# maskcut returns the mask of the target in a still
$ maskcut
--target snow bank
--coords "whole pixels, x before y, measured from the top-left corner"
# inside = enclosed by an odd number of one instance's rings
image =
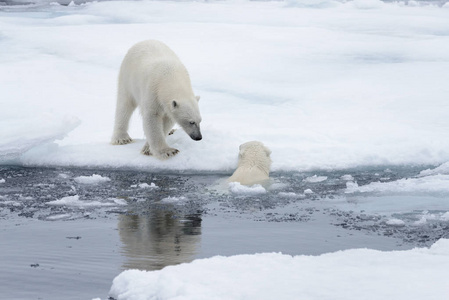
[[[86,184],[95,184],[107,182],[111,180],[110,178],[101,176],[102,175],[94,174],[90,176],[83,176],[75,177],[74,179],[77,183]]]
[[[35,10],[11,7],[0,11],[0,61],[2,65],[0,69],[0,163],[7,161],[29,166],[61,166],[127,168],[153,171],[182,170],[230,172],[236,168],[239,145],[250,140],[260,140],[272,150],[272,171],[346,168],[364,165],[395,164],[440,164],[449,160],[447,89],[449,61],[449,9],[435,5],[410,6],[403,3],[386,3],[376,0],[336,1],[229,1],[203,2],[129,1],[99,2],[76,6],[53,5]],[[176,52],[189,70],[194,90],[201,98],[203,140],[195,143],[180,129],[167,142],[180,150],[180,154],[166,162],[140,155],[144,142],[140,114],[135,114],[130,125],[130,134],[136,142],[123,146],[109,145],[113,125],[117,73],[125,53],[134,43],[149,38],[162,40]],[[64,122],[64,115],[74,115],[83,122],[75,129],[76,121]]]
[[[32,116],[22,117],[15,115],[9,118],[7,117],[0,118],[0,143],[0,164],[9,164],[13,163],[23,154],[34,147],[54,141],[66,137],[68,133],[74,129],[80,124],[80,120],[74,117],[67,116],[62,118],[48,114],[43,114],[39,116],[34,115]],[[0,116],[3,114],[0,111]],[[4,107],[2,104],[3,110],[6,105]]]
[[[282,299],[393,299],[402,300],[441,299],[449,294],[449,279],[446,275],[449,268],[449,240],[441,239],[429,248],[418,248],[406,251],[381,252],[376,250],[362,249],[347,250],[316,256],[291,256],[278,253],[270,253],[224,257],[217,256],[207,259],[196,260],[191,263],[167,267],[159,271],[150,272],[134,270],[124,271],[113,280],[110,296],[120,300],[155,299],[211,300],[230,299],[257,299],[261,300]]]

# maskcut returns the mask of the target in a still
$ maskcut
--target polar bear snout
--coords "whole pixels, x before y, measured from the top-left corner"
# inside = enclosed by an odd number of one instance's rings
[[[193,122],[193,121],[186,124],[182,124],[185,126],[182,126],[184,130],[193,140],[198,141],[202,140],[202,136],[199,122]]]
[[[190,136],[193,140],[198,141],[202,140],[202,136],[201,133],[198,135],[192,135]]]
[[[192,139],[196,141],[198,141],[202,140],[202,135],[199,129],[198,130],[193,132],[189,133],[189,135],[191,138]]]

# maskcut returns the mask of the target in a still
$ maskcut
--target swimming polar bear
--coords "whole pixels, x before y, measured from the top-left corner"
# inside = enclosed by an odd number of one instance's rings
[[[180,150],[167,146],[166,137],[171,131],[175,123],[179,124],[183,129],[193,140],[198,141],[203,138],[200,129],[201,117],[198,104],[199,96],[195,96],[192,89],[189,75],[186,69],[177,56],[168,46],[161,42],[153,40],[148,40],[138,43],[130,48],[124,59],[120,68],[114,130],[111,143],[115,145],[127,144],[133,141],[128,134],[129,119],[137,106],[142,114],[144,132],[146,137],[146,144],[142,150],[143,154],[155,156],[160,159],[165,159],[176,155]]]
[[[263,182],[269,179],[269,175],[271,163],[272,162],[270,157],[271,151],[262,143],[258,141],[250,141],[239,146],[239,157],[238,166],[234,173],[228,180],[228,182],[238,182],[244,185],[251,185]]]

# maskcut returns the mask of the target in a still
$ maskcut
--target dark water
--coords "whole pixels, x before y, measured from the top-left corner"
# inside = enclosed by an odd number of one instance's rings
[[[6,179],[0,186],[0,294],[2,299],[106,299],[113,278],[126,269],[158,270],[166,266],[218,255],[230,255],[261,252],[280,252],[293,255],[306,254],[314,255],[344,249],[365,247],[382,250],[409,249],[418,246],[428,246],[440,238],[449,236],[448,222],[434,221],[421,226],[414,225],[424,209],[438,211],[442,195],[394,195],[348,196],[343,193],[347,182],[340,177],[350,173],[360,186],[380,179],[389,181],[416,176],[424,167],[395,167],[369,168],[327,172],[273,174],[273,181],[267,193],[246,195],[229,193],[223,183],[226,176],[210,174],[175,175],[146,173],[130,171],[28,168],[0,166],[0,179]],[[94,184],[78,183],[75,178],[93,174],[109,177],[110,181]],[[390,226],[385,223],[392,215],[404,221],[404,226]],[[315,174],[328,177],[325,181],[313,183],[303,180]],[[383,203],[411,203],[404,208],[394,205],[385,211]],[[69,199],[65,205],[56,205],[51,201]],[[158,188],[138,187],[141,183],[154,184]],[[308,188],[314,192],[303,195]]]

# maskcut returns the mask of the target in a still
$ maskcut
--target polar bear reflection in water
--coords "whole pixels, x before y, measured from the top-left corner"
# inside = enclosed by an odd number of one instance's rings
[[[159,270],[168,265],[174,265],[194,260],[197,249],[200,244],[201,224],[201,215],[188,215],[181,218],[175,218],[175,214],[173,211],[157,209],[145,215],[120,215],[118,226],[120,238],[123,244],[123,253],[127,259],[123,265],[123,269]]]

